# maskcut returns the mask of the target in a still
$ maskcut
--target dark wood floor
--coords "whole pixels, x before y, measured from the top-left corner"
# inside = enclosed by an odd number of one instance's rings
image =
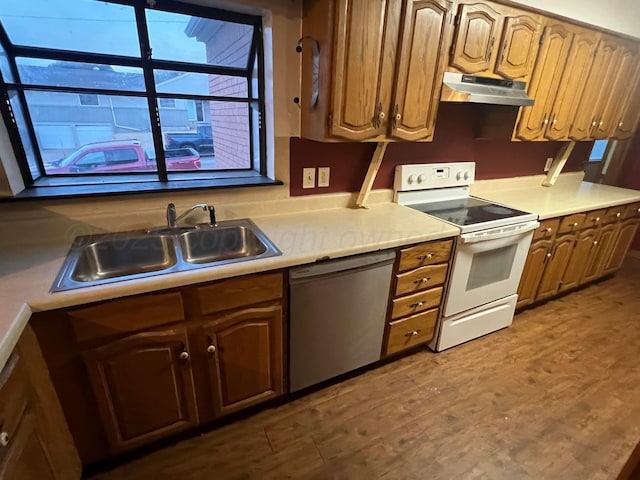
[[[439,354],[423,351],[305,397],[152,454],[94,478],[102,480],[219,479],[440,479],[560,479],[564,480],[615,479],[640,437],[640,260],[629,258],[623,270],[614,278],[517,315],[510,328]]]

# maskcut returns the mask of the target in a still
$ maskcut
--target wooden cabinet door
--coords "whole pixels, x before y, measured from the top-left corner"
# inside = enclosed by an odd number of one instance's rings
[[[521,80],[527,80],[531,74],[538,51],[540,37],[542,30],[542,17],[524,12],[518,14],[514,12],[505,18],[501,41],[498,49],[496,65],[494,70],[496,74],[506,78]]]
[[[390,107],[398,37],[399,18],[401,7],[401,0],[384,0],[373,2],[365,0],[337,0],[334,51],[332,110],[330,125],[331,135],[354,140],[361,140],[385,134]]]
[[[599,228],[597,238],[593,241],[593,245],[586,262],[586,266],[579,283],[582,284],[595,280],[601,276],[607,260],[610,254],[615,233],[618,231],[618,224],[614,223],[603,225]]]
[[[399,50],[400,54],[397,72],[395,98],[391,121],[391,136],[407,140],[429,140],[433,139],[436,115],[440,97],[446,45],[448,38],[448,26],[447,15],[452,2],[445,0],[436,0],[420,1],[414,0],[407,3],[401,42]]]
[[[614,272],[620,268],[624,260],[638,228],[640,220],[634,218],[621,222],[613,243],[603,271],[603,276]]]
[[[589,228],[578,233],[569,262],[563,276],[559,291],[569,290],[578,286],[588,264],[588,261],[591,256],[591,252],[596,248],[597,244],[595,244],[598,232],[596,228]]]
[[[27,404],[19,421],[17,429],[14,435],[8,438],[8,444],[3,449],[3,455],[0,461],[0,478],[8,480],[62,480],[63,477],[58,475],[53,461],[47,447],[47,442],[38,427],[38,420],[34,405]],[[56,439],[47,439],[52,442]]]
[[[283,347],[282,326],[283,322],[282,307],[278,305],[268,307],[250,308],[234,312],[204,325],[202,329],[202,347],[209,356],[208,368],[216,415],[223,415],[284,394],[283,383]]]
[[[453,42],[451,56],[449,62],[450,66],[465,73],[472,74],[491,71],[494,64],[497,51],[495,44],[500,38],[503,22],[503,15],[487,3],[478,3],[461,5],[456,18],[457,30]]]
[[[557,294],[571,255],[576,238],[576,234],[570,234],[557,237],[554,245],[552,254],[549,259],[540,283],[540,286],[537,293],[536,300],[540,300],[551,297]]]
[[[112,453],[125,451],[198,425],[198,420],[186,328],[139,333],[86,352],[84,356],[92,387]]]
[[[616,139],[625,140],[631,138],[638,125],[640,118],[640,108],[637,107],[640,105],[640,59],[638,65],[635,84],[629,96],[625,99],[623,97],[622,113],[612,137]]]
[[[640,72],[640,53],[637,43],[622,43],[618,66],[608,103],[605,107],[602,120],[602,126],[599,125],[594,135],[595,139],[603,139],[612,136],[619,138],[629,138],[635,127],[639,104],[633,102],[636,86]],[[632,118],[624,118],[630,115]]]
[[[537,240],[531,244],[518,289],[518,297],[517,308],[533,303],[536,297],[536,295],[545,267],[550,256],[553,244],[553,240]]]
[[[583,93],[587,84],[587,79],[594,60],[594,55],[598,42],[599,36],[590,30],[580,29],[574,34],[573,41],[568,56],[562,79],[559,86],[553,106],[550,120],[545,137],[556,141],[569,139],[571,126],[581,101]]]
[[[522,140],[538,140],[542,138],[549,123],[556,94],[562,78],[573,36],[568,27],[562,23],[557,23],[546,27],[544,31],[544,38],[537,59],[528,91],[529,96],[535,99],[534,106],[523,107],[520,109],[519,118],[516,129],[516,137]]]
[[[572,125],[570,135],[572,139],[579,141],[592,139],[600,122],[601,111],[607,102],[613,86],[612,84],[617,66],[619,44],[610,37],[601,37],[594,61],[587,80],[587,85]]]

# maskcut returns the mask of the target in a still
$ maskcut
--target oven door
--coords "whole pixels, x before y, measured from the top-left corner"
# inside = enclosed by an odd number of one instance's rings
[[[533,234],[539,223],[535,221],[464,234],[459,237],[453,267],[449,290],[444,312],[445,317],[503,298],[516,293]]]

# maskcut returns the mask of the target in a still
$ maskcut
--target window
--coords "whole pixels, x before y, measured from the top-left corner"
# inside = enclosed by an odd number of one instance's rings
[[[0,94],[6,94],[10,102],[1,104],[3,118],[16,118],[7,128],[26,184],[33,195],[63,195],[90,188],[94,193],[165,188],[198,187],[275,183],[266,177],[262,32],[260,17],[166,0],[151,8],[148,3],[135,0],[67,0],[58,3],[47,0],[3,0],[0,4]]]
[[[94,94],[79,94],[78,97],[79,95],[80,104],[86,106],[98,106],[99,104],[98,96]]]
[[[608,144],[608,140],[595,140],[592,149],[589,156],[589,162],[599,162],[604,159]]]

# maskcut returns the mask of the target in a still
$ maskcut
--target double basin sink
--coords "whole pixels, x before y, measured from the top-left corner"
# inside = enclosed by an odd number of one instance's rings
[[[183,271],[281,255],[279,250],[250,219],[222,221],[215,226],[203,224],[192,227],[173,227],[77,237],[72,246],[51,290],[54,292],[156,275]]]

